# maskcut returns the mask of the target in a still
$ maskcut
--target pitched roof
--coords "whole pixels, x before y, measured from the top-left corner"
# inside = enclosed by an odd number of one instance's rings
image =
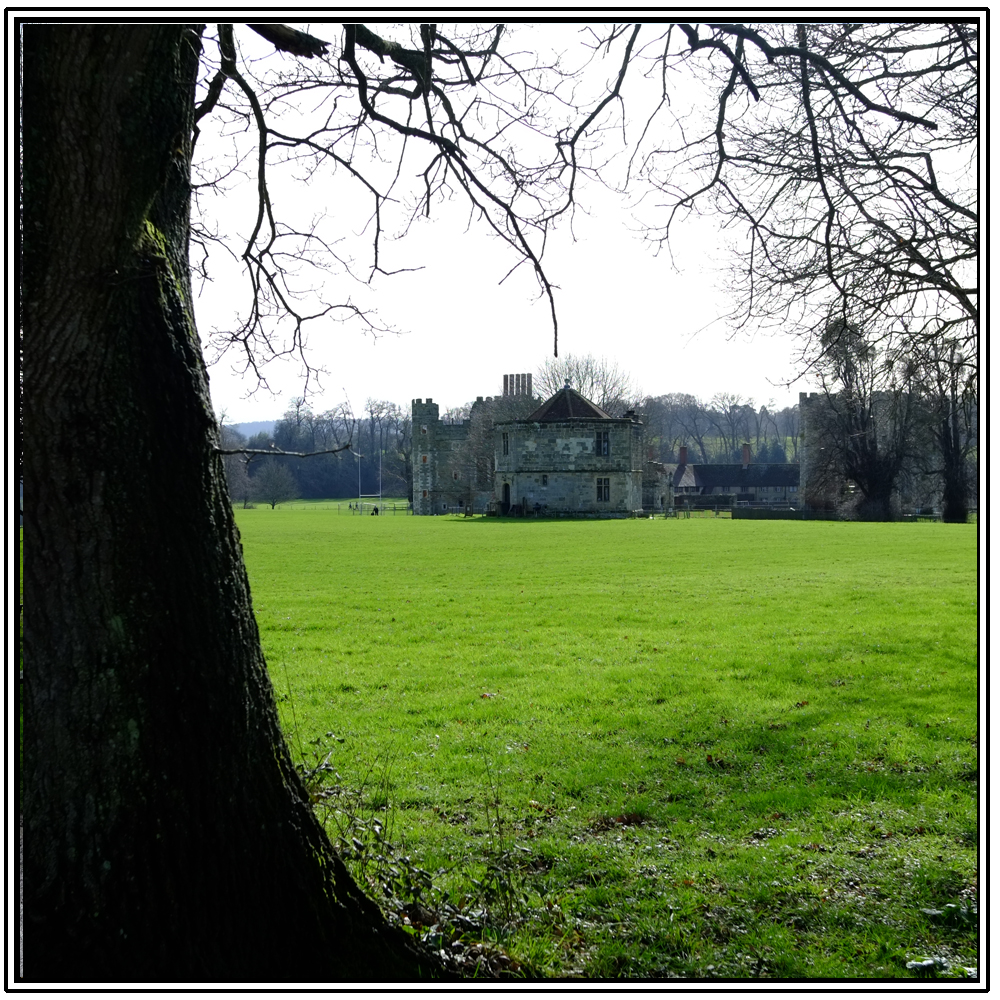
[[[783,487],[798,486],[800,479],[800,465],[790,464],[752,464],[745,468],[738,464],[724,465],[698,464],[694,466],[695,477],[702,488],[778,486]]]
[[[525,419],[531,422],[558,421],[577,419],[613,419],[608,413],[587,399],[567,384]]]
[[[672,479],[674,488],[692,489],[696,488],[700,485],[697,481],[695,471],[695,466],[690,464],[679,464],[674,467]]]

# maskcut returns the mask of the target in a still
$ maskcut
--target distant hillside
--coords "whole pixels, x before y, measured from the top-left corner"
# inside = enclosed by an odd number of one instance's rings
[[[259,433],[263,432],[272,435],[276,421],[271,421],[260,421],[232,424],[231,426],[240,433],[249,438]]]

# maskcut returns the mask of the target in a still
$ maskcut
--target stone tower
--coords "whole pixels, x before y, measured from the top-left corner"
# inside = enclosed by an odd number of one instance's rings
[[[433,513],[433,501],[435,490],[435,471],[437,463],[437,452],[436,439],[440,425],[438,404],[428,397],[425,402],[421,398],[413,399],[411,408],[413,445],[413,514],[428,515]]]

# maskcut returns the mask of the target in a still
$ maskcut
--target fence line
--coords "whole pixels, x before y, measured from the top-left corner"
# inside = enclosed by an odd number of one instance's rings
[[[380,515],[412,514],[412,505],[406,501],[381,501],[375,500],[299,502],[287,502],[280,504],[280,506],[297,510],[334,510],[339,514],[356,516],[373,514],[374,508],[378,508]]]
[[[786,504],[755,504],[734,508],[729,505],[680,505],[648,511],[635,512],[631,515],[643,518],[733,517],[751,519],[767,519],[776,515],[782,519],[809,520],[839,520],[836,512],[816,511],[793,508]],[[373,516],[376,506],[382,516],[413,515],[412,504],[406,501],[359,500],[355,501],[284,502],[279,506],[300,510],[334,510],[340,515]],[[941,521],[941,512],[936,509],[933,513],[921,512],[907,512],[900,515],[902,521]],[[490,504],[478,511],[471,505],[460,507],[450,505],[444,513],[484,516],[490,511]],[[977,523],[979,511],[976,507],[969,510],[969,523]],[[573,517],[573,513],[551,514],[541,514],[542,517]],[[581,518],[589,515],[575,514]]]

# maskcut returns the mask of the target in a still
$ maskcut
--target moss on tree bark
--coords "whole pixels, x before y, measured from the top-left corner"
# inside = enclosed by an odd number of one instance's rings
[[[226,490],[207,378],[191,311],[187,255],[192,112],[201,33],[199,25],[75,25],[24,27],[23,319],[26,495],[24,830],[25,976],[34,981],[302,981],[410,979],[434,969],[356,888],[316,820],[284,744],[255,623],[241,549]]]

